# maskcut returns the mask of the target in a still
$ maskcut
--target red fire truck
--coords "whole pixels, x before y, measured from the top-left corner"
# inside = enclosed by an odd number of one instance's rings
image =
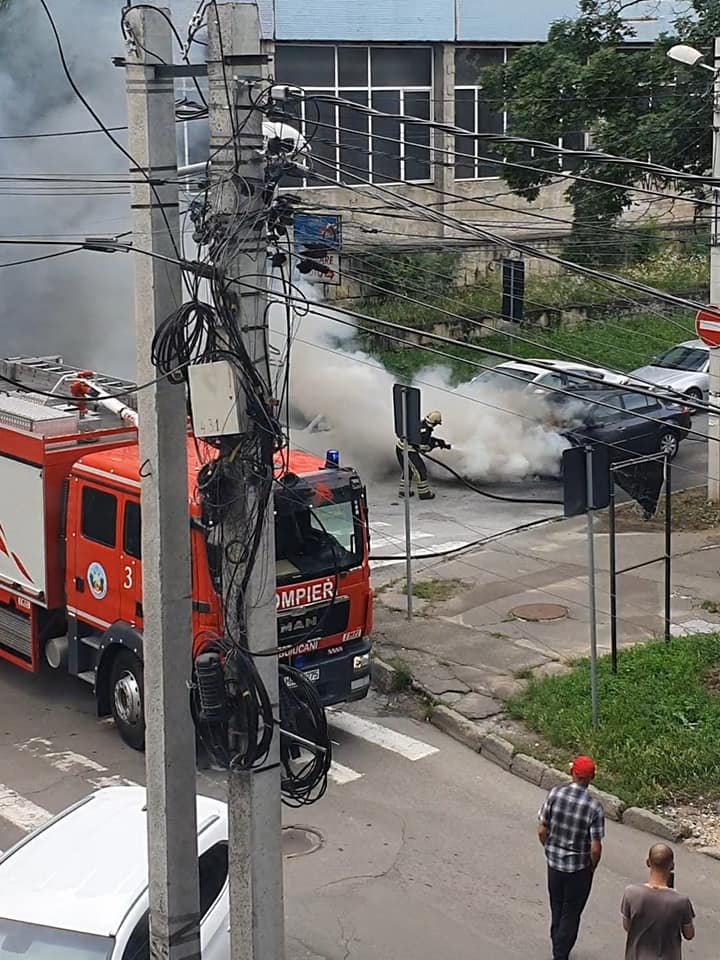
[[[132,747],[144,746],[143,678],[143,632],[140,485],[135,411],[110,396],[132,390],[133,384],[68,368],[59,358],[16,358],[0,361],[0,373],[10,388],[0,399],[0,658],[28,671],[39,671],[43,655],[50,667],[76,675],[94,686],[99,716],[112,715],[122,738]],[[364,488],[356,471],[304,454],[288,454],[283,465],[293,487],[279,486],[275,496],[278,640],[290,662],[313,680],[325,705],[363,698],[369,690],[373,593],[369,578],[367,506]],[[192,567],[193,657],[200,654],[208,637],[222,636],[222,604],[216,588],[218,555],[196,491],[201,449],[189,436],[188,455]]]

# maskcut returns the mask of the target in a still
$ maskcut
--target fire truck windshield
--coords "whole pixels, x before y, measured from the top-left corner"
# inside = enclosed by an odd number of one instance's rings
[[[351,499],[312,506],[283,497],[282,508],[277,510],[275,524],[276,564],[278,584],[344,571],[360,564],[363,558],[363,540],[358,499]]]

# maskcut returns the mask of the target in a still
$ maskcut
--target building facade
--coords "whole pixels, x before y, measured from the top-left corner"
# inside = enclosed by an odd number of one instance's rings
[[[466,129],[473,134],[506,132],[508,119],[502,104],[489,100],[481,84],[482,69],[507,62],[522,45],[543,42],[552,21],[577,14],[576,0],[362,0],[260,0],[264,34],[275,41],[275,81],[304,87],[306,98],[296,109],[297,121],[313,144],[314,172],[298,183],[306,205],[313,210],[343,213],[344,244],[363,246],[378,242],[421,246],[466,236],[453,228],[452,218],[523,235],[546,236],[565,230],[572,211],[564,199],[565,183],[545,188],[533,205],[509,192],[502,180],[502,159],[490,142],[422,126],[405,118],[431,119]],[[671,25],[675,0],[651,0],[631,11],[639,40],[647,40]],[[327,100],[332,96],[391,115],[375,117]],[[584,131],[568,133],[560,145],[577,149],[585,145]],[[416,208],[417,203],[443,214],[445,223]],[[538,215],[551,209],[555,222]]]

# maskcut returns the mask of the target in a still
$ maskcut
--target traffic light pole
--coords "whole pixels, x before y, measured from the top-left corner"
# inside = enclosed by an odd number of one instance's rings
[[[134,257],[138,382],[151,384],[138,394],[142,524],[143,612],[145,637],[144,662],[148,849],[151,955],[166,960],[200,960],[198,854],[197,850],[195,736],[187,684],[191,671],[192,632],[190,547],[188,515],[186,401],[184,388],[158,377],[151,358],[151,345],[158,326],[180,305],[182,291],[180,267],[175,263],[136,253]],[[134,245],[173,260],[179,249],[179,231],[174,91],[172,78],[156,75],[155,64],[173,62],[171,26],[158,10],[140,6],[127,9],[124,20],[129,34],[127,60],[128,148],[138,166],[130,169]],[[125,707],[139,708],[141,685],[128,672],[125,677]],[[124,573],[124,582],[131,585],[133,573],[129,566]]]
[[[233,286],[233,322],[270,398],[266,277],[265,174],[261,112],[256,105],[267,83],[269,47],[261,40],[259,12],[255,3],[212,3],[208,8],[208,61],[211,183],[210,195],[217,232],[233,232],[232,253],[224,268],[228,277],[251,277],[251,287]],[[230,912],[231,957],[236,960],[280,960],[284,955],[284,926],[279,729],[275,727],[269,755],[262,767],[251,772],[231,769],[228,775]],[[277,645],[275,552],[272,490],[265,494],[253,464],[249,464],[222,525],[224,542],[247,543],[251,518],[263,517],[258,550],[246,589],[240,594],[240,572],[226,558],[228,591],[225,601],[226,630],[230,637],[245,637],[249,652],[267,651]],[[272,704],[273,716],[279,719],[278,662],[276,656],[258,656],[254,660]],[[248,431],[261,429],[248,419],[249,400],[239,385],[240,420]],[[239,205],[244,226],[237,227]]]

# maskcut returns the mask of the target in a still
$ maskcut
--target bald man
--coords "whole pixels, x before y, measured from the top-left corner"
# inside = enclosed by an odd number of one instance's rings
[[[695,934],[693,921],[695,914],[689,898],[676,892],[672,886],[674,871],[674,851],[665,844],[659,843],[650,848],[647,863],[650,873],[647,883],[628,886],[625,891],[621,907],[624,928],[627,933],[625,960],[682,960],[682,939],[691,940]]]

